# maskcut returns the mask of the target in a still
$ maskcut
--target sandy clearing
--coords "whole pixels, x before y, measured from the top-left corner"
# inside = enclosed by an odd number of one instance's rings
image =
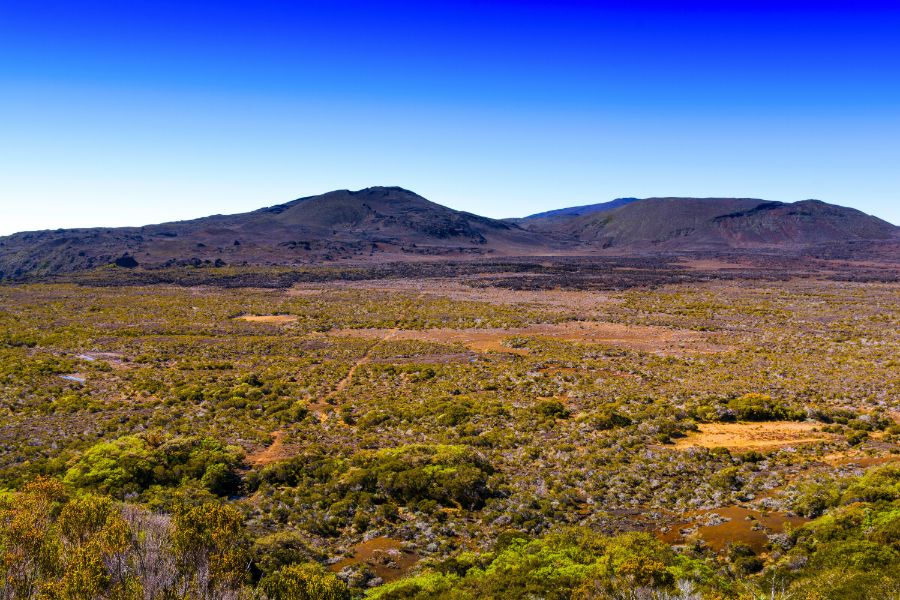
[[[482,352],[492,351],[527,355],[527,350],[507,347],[503,345],[504,340],[513,337],[534,336],[579,343],[593,343],[625,347],[631,349],[668,355],[711,353],[729,349],[709,343],[702,333],[693,331],[592,321],[571,321],[557,324],[541,324],[515,328],[454,329],[398,330],[392,338],[398,340],[413,340],[442,343],[460,343],[475,351]],[[372,338],[385,338],[385,329],[338,329],[328,333],[333,336]]]
[[[676,441],[675,447],[679,449],[698,447],[710,448],[721,447],[736,450],[771,449],[799,444],[805,444],[833,440],[835,436],[820,431],[821,423],[806,422],[780,421],[778,422],[722,423],[701,424],[698,431]]]
[[[235,319],[256,323],[284,324],[298,321],[298,317],[293,315],[245,315],[237,317]]]

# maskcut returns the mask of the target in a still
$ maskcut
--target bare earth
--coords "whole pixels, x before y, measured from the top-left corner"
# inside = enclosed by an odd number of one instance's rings
[[[286,451],[286,448],[283,442],[284,432],[279,430],[272,433],[272,443],[267,447],[256,453],[247,456],[247,462],[256,466],[264,466],[285,458],[289,457],[290,453]]]
[[[338,572],[347,567],[359,564],[364,564],[387,583],[404,575],[420,559],[417,555],[403,550],[403,543],[399,540],[386,537],[377,537],[357,544],[353,548],[353,556],[344,559],[331,565],[330,570],[334,572]]]
[[[702,333],[693,331],[589,321],[574,321],[555,324],[543,324],[508,329],[488,328],[405,330],[397,331],[392,338],[398,340],[414,340],[443,343],[460,343],[475,351],[482,352],[491,351],[524,354],[527,350],[505,347],[502,342],[511,337],[534,336],[572,342],[604,344],[648,352],[671,355],[712,353],[728,349],[708,342]],[[348,337],[385,338],[385,331],[380,329],[340,329],[331,331],[328,335]]]
[[[297,321],[298,317],[291,315],[245,315],[243,316],[236,317],[237,319],[249,322],[260,323],[285,324]]]
[[[710,448],[721,447],[736,450],[769,449],[793,445],[827,441],[831,440],[833,436],[818,430],[822,424],[807,422],[784,421],[784,422],[736,423],[713,423],[700,425],[698,431],[676,441],[675,447],[681,449],[700,447]]]

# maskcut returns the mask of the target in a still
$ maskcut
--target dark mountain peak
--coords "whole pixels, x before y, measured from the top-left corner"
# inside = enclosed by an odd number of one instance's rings
[[[259,213],[280,214],[299,204],[313,202],[325,203],[354,202],[362,203],[369,199],[379,199],[386,202],[403,202],[416,201],[429,202],[410,190],[397,186],[374,186],[353,191],[348,189],[334,190],[317,195],[301,197],[291,201],[253,211]]]
[[[368,198],[380,198],[388,200],[425,200],[423,197],[410,190],[397,186],[373,186],[357,190],[341,189],[332,191],[317,195],[300,198],[299,200],[305,200],[316,199],[325,201],[333,199],[352,198],[359,200],[364,200]]]
[[[343,189],[307,197],[241,214],[223,215],[135,228],[105,228],[22,233],[0,239],[0,277],[66,272],[113,264],[126,255],[130,267],[138,266],[251,264],[290,265],[349,259],[365,260],[382,254],[396,260],[408,256],[454,256],[491,253],[501,255],[549,252],[560,246],[555,241],[503,222],[459,211],[431,202],[411,191],[397,186],[377,186],[354,191]]]

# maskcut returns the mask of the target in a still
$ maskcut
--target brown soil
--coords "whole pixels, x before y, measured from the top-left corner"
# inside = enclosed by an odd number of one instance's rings
[[[272,443],[264,449],[247,457],[247,462],[255,466],[261,467],[289,457],[290,453],[285,446],[283,442],[284,432],[279,430],[272,433]]]
[[[256,323],[284,324],[298,321],[297,317],[293,315],[246,315],[237,317],[235,319]]]
[[[398,340],[414,340],[443,343],[460,343],[475,351],[484,352],[490,351],[521,354],[527,354],[527,350],[508,347],[502,344],[508,337],[535,336],[570,342],[603,344],[668,355],[707,353],[727,350],[727,348],[709,343],[700,332],[664,328],[589,321],[572,321],[555,324],[543,324],[507,329],[492,328],[405,330],[398,331],[393,337]],[[351,337],[380,338],[384,336],[384,329],[343,329],[331,331],[330,335]]]
[[[820,423],[786,421],[784,422],[722,423],[701,424],[698,431],[676,441],[675,447],[679,449],[698,447],[712,448],[723,447],[732,450],[748,450],[771,449],[798,444],[802,444],[834,440],[833,435],[819,431]]]
[[[738,542],[746,543],[757,553],[763,550],[768,542],[767,533],[783,533],[787,524],[796,527],[806,523],[807,519],[778,512],[763,513],[759,511],[737,506],[730,506],[711,510],[699,511],[686,515],[685,522],[674,525],[666,531],[657,533],[662,540],[670,544],[684,544],[687,537],[698,536],[714,550],[719,551],[725,548],[729,543]],[[728,519],[723,522],[717,522],[723,519]]]
[[[377,576],[388,582],[398,579],[407,573],[420,559],[417,555],[402,550],[402,542],[391,538],[383,537],[379,537],[359,543],[353,547],[353,556],[344,559],[330,566],[332,572],[338,572],[347,567],[363,563],[367,565]]]

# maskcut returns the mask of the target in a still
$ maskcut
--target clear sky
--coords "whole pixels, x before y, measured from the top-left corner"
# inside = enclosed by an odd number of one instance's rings
[[[852,206],[900,224],[900,2],[642,1],[601,3],[573,0],[386,2],[255,0],[245,2],[0,0],[0,235],[20,230],[99,225],[133,225],[248,210],[334,189],[399,184],[447,206],[496,217],[518,216],[558,207],[606,201],[619,196],[745,196],[787,201],[811,198]]]

